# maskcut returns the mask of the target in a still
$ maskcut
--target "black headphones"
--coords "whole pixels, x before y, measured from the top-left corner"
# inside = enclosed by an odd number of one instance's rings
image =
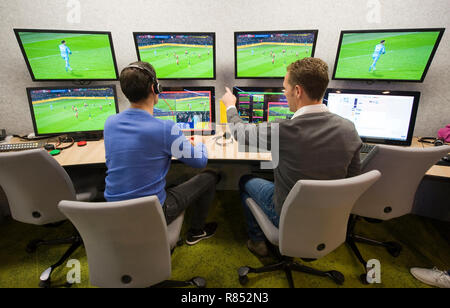
[[[131,68],[136,68],[141,70],[145,72],[151,77],[153,88],[155,95],[160,94],[162,91],[162,87],[159,82],[154,73],[149,70],[148,68],[135,64],[131,64],[124,68],[124,69]]]
[[[436,146],[439,146],[444,145],[444,142],[440,139],[433,137],[423,137],[419,138],[418,142],[433,144]]]

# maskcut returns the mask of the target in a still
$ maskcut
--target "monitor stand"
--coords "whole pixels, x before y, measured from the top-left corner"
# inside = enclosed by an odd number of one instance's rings
[[[73,138],[75,142],[82,141],[97,141],[102,139],[103,137],[103,132],[83,132],[81,133],[70,133],[66,136],[69,138]]]

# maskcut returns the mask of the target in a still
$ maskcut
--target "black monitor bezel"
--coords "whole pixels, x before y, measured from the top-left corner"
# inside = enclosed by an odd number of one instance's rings
[[[409,124],[407,137],[406,140],[396,140],[380,138],[366,137],[362,137],[360,136],[363,142],[370,143],[382,144],[391,145],[410,146],[412,142],[413,134],[415,127],[416,120],[417,114],[421,93],[418,91],[402,91],[380,90],[349,89],[333,88],[328,88],[325,93],[323,101],[324,105],[328,105],[328,95],[331,93],[335,93],[339,94],[343,93],[354,94],[367,94],[372,95],[395,96],[413,96],[414,98]]]
[[[238,107],[239,100],[238,96],[239,90],[241,90],[245,92],[259,92],[264,93],[277,92],[284,93],[284,87],[254,87],[248,86],[242,87],[238,86],[234,86],[233,89],[233,93],[237,99],[236,102],[235,106],[238,111],[239,109],[239,105]],[[269,107],[264,104],[263,115],[263,122],[268,122],[268,108]]]
[[[213,77],[209,78],[161,78],[157,76],[159,80],[216,80],[216,36],[215,32],[133,32],[133,37],[138,61],[142,61],[138,46],[137,37],[139,35],[211,35],[213,39]],[[157,67],[154,67],[157,74],[158,74]]]
[[[178,86],[173,86],[169,87],[163,87],[162,91],[159,95],[158,104],[161,104],[161,94],[168,91],[182,91],[186,90],[191,91],[211,91],[211,129],[203,129],[199,130],[189,129],[190,130],[184,129],[182,130],[185,135],[215,135],[216,126],[215,128],[216,121],[216,117],[215,94],[215,86],[190,86],[186,87]]]
[[[415,29],[382,29],[360,30],[345,30],[341,31],[340,37],[337,50],[336,55],[332,77],[332,80],[341,80],[364,81],[369,81],[373,82],[377,81],[396,82],[411,82],[422,83],[424,80],[434,57],[441,40],[445,31],[445,28],[417,28]],[[433,49],[431,53],[420,80],[400,79],[381,79],[359,78],[336,78],[336,72],[339,59],[339,56],[342,45],[342,42],[344,34],[355,33],[378,33],[381,32],[440,32]]]
[[[28,99],[31,117],[32,117],[33,128],[34,130],[35,136],[61,135],[68,134],[93,133],[101,133],[105,130],[78,131],[64,132],[58,132],[42,134],[38,133],[37,127],[36,120],[33,107],[31,95],[31,91],[40,90],[49,90],[68,89],[91,88],[97,88],[108,87],[113,89],[115,104],[116,115],[119,113],[119,109],[117,96],[116,85],[111,84],[109,85],[82,86],[74,86],[42,87],[28,87],[26,88]]]
[[[314,57],[317,43],[317,39],[319,30],[271,30],[269,31],[244,31],[234,32],[234,63],[235,75],[235,79],[283,79],[285,76],[277,77],[239,77],[237,69],[238,65],[237,60],[237,36],[244,34],[271,34],[294,33],[310,33],[314,34],[314,39],[311,57]]]
[[[28,70],[33,81],[59,81],[57,82],[66,81],[117,81],[119,76],[114,47],[111,32],[107,31],[96,31],[74,30],[65,30],[43,29],[25,29],[13,28],[14,32],[23,56],[25,60]],[[63,33],[86,34],[99,34],[108,35],[111,51],[114,66],[116,77],[110,79],[98,78],[78,79],[74,78],[62,79],[37,79],[34,74],[30,64],[24,48],[20,37],[18,32],[25,32],[48,33]]]

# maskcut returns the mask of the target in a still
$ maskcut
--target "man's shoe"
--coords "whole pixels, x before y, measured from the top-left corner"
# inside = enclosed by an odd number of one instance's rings
[[[187,234],[186,244],[191,245],[193,245],[204,239],[210,238],[211,237],[215,234],[217,227],[218,226],[216,222],[210,222],[212,223],[207,223],[203,229],[204,230],[198,230],[190,229]]]
[[[450,276],[447,272],[441,271],[436,268],[431,269],[419,268],[411,268],[410,271],[413,276],[417,279],[426,284],[434,286],[441,288],[450,288]]]
[[[251,252],[257,256],[260,257],[265,257],[269,256],[269,251],[265,242],[266,241],[256,241],[248,240],[247,242],[247,246],[250,251]]]

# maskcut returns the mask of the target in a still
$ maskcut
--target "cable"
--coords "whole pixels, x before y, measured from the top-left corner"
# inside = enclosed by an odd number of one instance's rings
[[[215,140],[216,145],[223,146],[227,146],[229,144],[233,144],[234,140],[231,135],[230,133],[226,132],[222,135],[220,135],[213,138],[214,142]],[[226,139],[225,140],[229,139],[232,141],[230,142],[218,142],[220,141],[218,140],[222,138]]]

